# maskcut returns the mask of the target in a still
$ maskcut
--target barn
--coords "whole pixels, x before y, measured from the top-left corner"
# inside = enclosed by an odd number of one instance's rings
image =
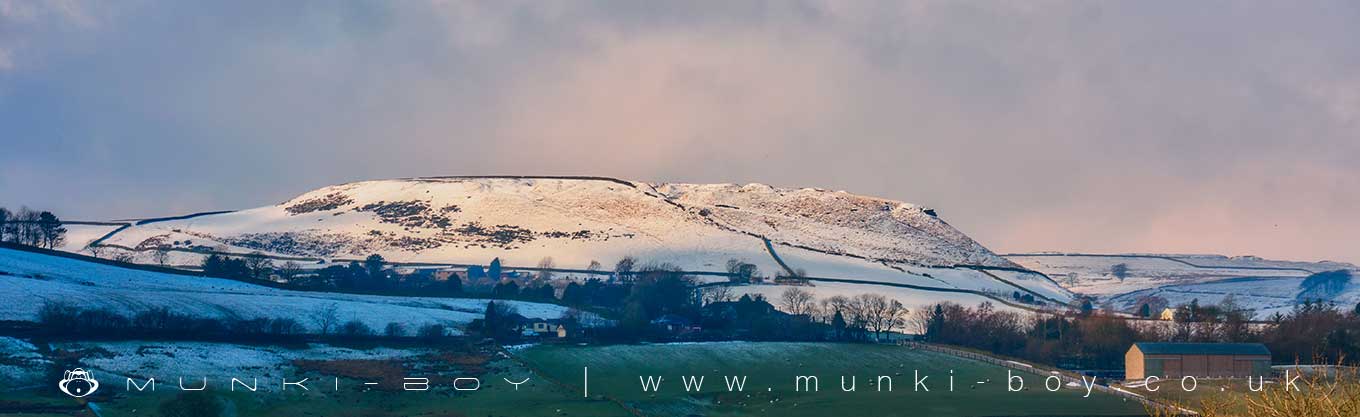
[[[1268,376],[1271,371],[1271,354],[1267,347],[1258,343],[1135,343],[1126,354],[1126,380],[1142,380],[1151,376],[1166,378],[1179,378],[1189,376],[1215,378],[1239,378],[1261,376]]]

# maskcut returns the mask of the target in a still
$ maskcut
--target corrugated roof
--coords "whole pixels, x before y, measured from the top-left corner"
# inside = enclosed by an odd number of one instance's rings
[[[1269,355],[1272,354],[1265,345],[1258,343],[1134,343],[1144,354],[1171,355],[1179,354],[1186,355]]]

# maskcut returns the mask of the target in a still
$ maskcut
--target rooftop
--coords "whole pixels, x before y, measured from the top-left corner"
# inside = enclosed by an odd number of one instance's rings
[[[1265,345],[1258,343],[1134,343],[1136,347],[1145,354],[1172,354],[1207,355],[1270,355],[1271,353]]]

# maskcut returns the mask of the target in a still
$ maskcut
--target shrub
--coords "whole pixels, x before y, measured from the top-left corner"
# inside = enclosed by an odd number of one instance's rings
[[[370,336],[374,333],[372,329],[361,321],[355,320],[351,320],[341,325],[339,330],[340,334],[347,336]]]
[[[400,323],[395,322],[391,322],[386,325],[384,331],[384,335],[388,337],[401,337],[405,335],[405,327]]]
[[[435,324],[428,324],[421,327],[417,333],[418,337],[426,339],[435,339],[444,337],[447,333],[446,326],[437,323]]]

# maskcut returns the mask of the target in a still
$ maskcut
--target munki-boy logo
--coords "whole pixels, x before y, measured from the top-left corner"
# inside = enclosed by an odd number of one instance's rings
[[[58,384],[60,390],[70,396],[80,398],[92,394],[99,386],[98,381],[93,378],[90,373],[80,368],[65,371],[63,378]]]

